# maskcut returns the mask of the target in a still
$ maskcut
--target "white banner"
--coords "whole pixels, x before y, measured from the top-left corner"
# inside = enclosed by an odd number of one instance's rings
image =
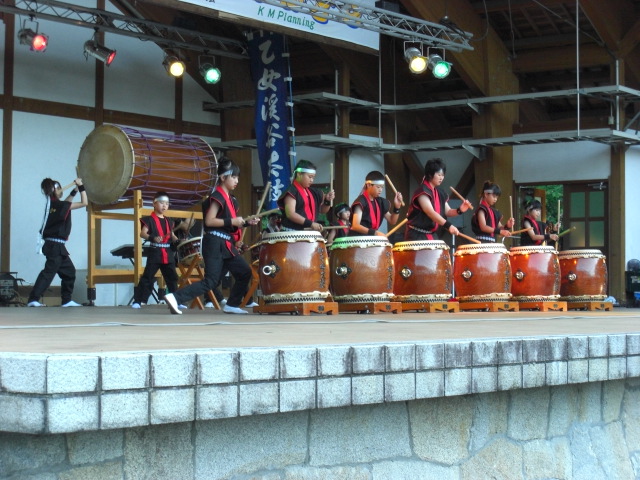
[[[359,45],[379,51],[379,33],[365,29],[352,27],[343,23],[312,16],[308,14],[295,12],[286,8],[286,1],[282,1],[283,7],[278,7],[252,0],[179,0],[184,2],[240,16],[257,21],[331,38]],[[328,9],[330,3],[317,0],[307,0],[306,3],[320,5]]]

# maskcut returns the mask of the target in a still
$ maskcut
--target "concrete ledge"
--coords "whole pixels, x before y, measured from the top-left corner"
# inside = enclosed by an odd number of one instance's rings
[[[163,351],[71,355],[0,353],[0,431],[33,434],[65,433],[111,429],[360,405],[369,405],[472,394],[623,379],[640,376],[640,334],[507,338],[458,341],[306,347]]]

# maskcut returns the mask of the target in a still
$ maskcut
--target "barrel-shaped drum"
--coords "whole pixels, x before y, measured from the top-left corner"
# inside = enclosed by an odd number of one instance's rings
[[[186,266],[189,266],[195,257],[201,255],[201,243],[202,237],[195,237],[179,243],[177,247],[178,259],[180,263]]]
[[[606,258],[599,249],[583,249],[581,250],[570,250],[560,251],[558,255],[561,275],[560,294],[561,300],[570,301],[598,301],[606,299],[607,283],[607,273]]]
[[[458,299],[462,302],[493,301],[503,301],[511,299],[511,273],[508,250],[502,243],[488,244],[475,244],[459,246],[454,255],[454,283]]]
[[[392,246],[386,237],[378,236],[355,236],[336,238],[332,244],[330,259],[331,287],[336,303],[357,303],[371,301],[389,301],[393,296],[394,265],[393,263]]]
[[[328,257],[324,238],[318,232],[298,231],[285,231],[265,234],[259,245],[259,274],[260,286],[265,304],[280,304],[304,302],[315,302],[324,301],[330,295],[329,288],[330,281]]]
[[[78,160],[78,174],[83,180],[89,200],[99,205],[108,205],[133,198],[133,191],[140,190],[143,200],[151,203],[157,191],[166,191],[170,198],[172,206],[185,207],[196,204],[204,197],[210,194],[216,178],[217,161],[211,147],[199,137],[169,135],[142,131],[126,127],[106,124],[96,128],[86,138],[81,148]]]
[[[558,252],[552,246],[522,246],[520,247],[512,247],[509,252],[512,276],[511,283],[511,292],[515,301],[542,301],[557,300],[560,295],[560,267],[558,259]]]
[[[452,297],[452,268],[448,245],[444,241],[433,240],[431,241],[411,241],[399,242],[394,245],[393,253],[395,268],[394,288],[395,300],[405,303],[445,301]]]

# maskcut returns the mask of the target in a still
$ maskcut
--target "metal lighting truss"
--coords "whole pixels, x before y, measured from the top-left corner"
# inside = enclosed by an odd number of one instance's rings
[[[469,43],[472,34],[459,29],[415,18],[372,6],[357,0],[321,2],[317,0],[288,0],[284,2],[280,0],[255,0],[256,2],[289,9],[289,10],[346,24],[356,27],[403,39],[412,42],[420,42],[426,45],[452,51],[473,50],[473,48]]]
[[[141,40],[148,40],[169,48],[181,48],[236,59],[248,59],[248,54],[245,44],[239,41],[202,33],[183,28],[171,26],[139,18],[133,18],[99,9],[94,9],[60,2],[53,0],[40,0],[36,1],[28,0],[0,0],[0,11],[16,15],[22,15],[64,23],[137,38]]]

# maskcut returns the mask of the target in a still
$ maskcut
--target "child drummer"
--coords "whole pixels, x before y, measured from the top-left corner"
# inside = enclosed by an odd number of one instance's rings
[[[44,269],[40,272],[29,295],[27,306],[32,307],[42,307],[47,305],[40,303],[40,298],[51,283],[56,274],[61,278],[61,307],[67,307],[82,306],[71,299],[76,276],[76,270],[65,245],[71,231],[71,210],[82,208],[88,205],[87,195],[81,178],[76,178],[74,182],[76,186],[64,200],[62,200],[63,190],[59,182],[46,177],[41,183],[41,191],[47,198],[46,212],[40,233],[45,241],[41,251],[46,257]],[[80,202],[72,201],[79,190],[80,194]]]
[[[478,209],[472,217],[472,229],[477,239],[484,243],[495,243],[497,234],[506,237],[511,236],[510,230],[514,223],[514,219],[510,218],[504,226],[502,223],[502,215],[494,206],[501,194],[501,188],[496,184],[490,181],[486,181],[483,186],[483,191]]]
[[[533,200],[525,205],[525,215],[522,221],[522,227],[527,229],[532,228],[521,234],[521,246],[540,245],[551,240],[557,241],[559,237],[556,233],[546,233],[546,227],[545,223],[540,221],[542,205],[539,200]]]
[[[217,287],[221,280],[223,271],[228,270],[233,276],[235,281],[223,311],[232,314],[248,314],[246,310],[241,309],[240,305],[247,292],[252,275],[251,268],[240,254],[243,247],[241,240],[241,229],[247,225],[255,225],[260,221],[257,217],[247,220],[237,215],[239,207],[236,197],[231,194],[237,187],[240,167],[229,159],[221,159],[218,166],[218,183],[211,195],[202,202],[204,225],[204,233],[202,243],[202,253],[205,265],[205,275],[203,280],[186,286],[164,297],[172,314],[181,314],[179,306]]]
[[[319,232],[323,230],[322,224],[317,221],[318,213],[328,213],[332,201],[336,196],[333,190],[325,194],[320,189],[312,187],[316,174],[316,166],[308,160],[300,160],[294,170],[294,178],[292,183],[277,202],[280,209],[284,211],[281,231],[292,231],[310,229]]]
[[[385,177],[380,171],[372,171],[367,174],[364,187],[360,196],[356,199],[352,205],[352,222],[350,235],[386,236],[386,234],[379,231],[383,219],[386,219],[389,225],[396,225],[402,203],[402,197],[401,193],[397,192],[394,198],[394,207],[391,212],[391,202],[381,196],[385,183]]]
[[[421,186],[413,193],[407,216],[408,220],[408,227],[405,231],[405,240],[409,241],[426,240],[438,240],[440,232],[444,230],[455,236],[459,234],[458,229],[448,221],[448,217],[460,215],[472,207],[471,203],[466,199],[458,209],[452,209],[448,203],[448,195],[441,187],[446,171],[446,166],[441,158],[432,158],[425,163],[424,176]]]
[[[334,211],[336,218],[335,222],[332,223],[332,226],[339,227],[329,231],[327,238],[327,243],[331,245],[335,238],[339,238],[348,236],[351,224],[350,223],[351,212],[347,203],[342,203],[335,206]]]
[[[175,254],[171,249],[171,244],[178,240],[172,228],[172,221],[163,214],[169,209],[170,198],[166,192],[162,191],[155,194],[153,203],[154,209],[150,216],[140,218],[141,226],[140,238],[150,242],[144,271],[134,292],[134,300],[131,307],[138,310],[142,305],[146,304],[155,280],[156,272],[160,270],[168,288],[169,292],[176,292],[178,280],[175,264]]]

